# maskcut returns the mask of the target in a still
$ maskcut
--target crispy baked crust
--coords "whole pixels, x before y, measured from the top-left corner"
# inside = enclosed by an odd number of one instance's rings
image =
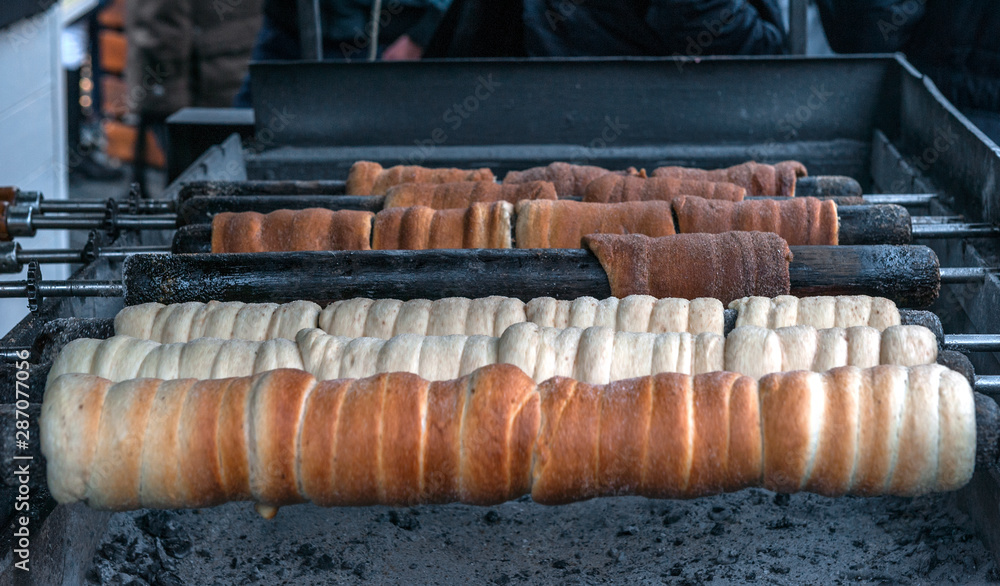
[[[437,210],[421,206],[385,209],[375,216],[372,248],[378,250],[415,250],[438,249],[511,248],[511,227],[513,206],[505,201],[486,204],[474,204],[466,208]]]
[[[666,177],[657,177],[610,175],[605,175],[591,182],[587,187],[583,196],[583,201],[591,203],[619,203],[643,201],[669,201],[682,196],[697,196],[714,200],[743,201],[747,191],[742,187],[725,182],[717,182]]]
[[[333,211],[319,208],[309,208],[301,210],[280,210],[266,214],[254,212],[223,212],[213,217],[211,251],[217,253],[341,250],[370,250],[373,213],[369,212],[346,210]]]
[[[537,181],[513,184],[499,184],[493,181],[464,181],[444,184],[408,183],[392,187],[387,192],[383,209],[399,207],[424,206],[437,210],[444,209],[465,208],[475,203],[488,203],[503,201],[513,204],[523,200],[557,200],[556,190],[553,184],[547,181]]]
[[[606,175],[619,176],[645,176],[645,173],[632,168],[620,171],[612,171],[596,166],[571,164],[563,162],[554,162],[547,166],[530,168],[522,171],[509,171],[503,180],[503,184],[517,184],[535,181],[547,181],[553,184],[558,195],[563,197],[574,196],[583,196],[589,184],[593,181]]]
[[[639,235],[619,235],[597,234],[584,237],[584,243],[597,257],[608,275],[613,296],[620,297],[636,294],[693,299],[700,297],[714,297],[725,303],[752,295],[771,297],[788,294],[790,287],[789,265],[792,256],[787,244],[776,234],[756,232],[730,232],[722,234],[684,234],[655,238]],[[690,267],[700,267],[696,272]]]
[[[486,366],[463,378],[433,383],[403,372],[321,383],[302,371],[280,370],[257,376],[219,381],[128,381],[109,388],[100,378],[66,375],[51,389],[43,409],[43,447],[49,454],[49,479],[62,503],[84,500],[96,508],[121,510],[148,507],[185,508],[253,498],[262,514],[273,515],[279,506],[307,501],[328,506],[461,502],[484,505],[500,503],[528,493],[539,503],[555,504],[602,496],[633,494],[656,498],[690,498],[756,486],[787,492],[804,490],[831,496],[892,494],[908,496],[958,488],[971,479],[976,453],[975,401],[967,380],[941,366],[841,368],[822,374],[802,371],[771,374],[760,381],[726,371],[698,375],[664,374],[595,385],[557,376],[537,385],[513,364]],[[101,394],[106,395],[99,424],[93,424]],[[85,460],[76,462],[51,451],[60,448]],[[79,412],[83,425],[71,421]]]
[[[672,205],[677,217],[680,233],[709,233],[716,234],[731,231],[747,231],[770,232],[780,235],[789,245],[837,245],[839,238],[839,225],[836,202],[829,200],[822,200],[812,197],[804,197],[782,200],[758,200],[735,202],[684,196],[673,200]]]
[[[727,182],[743,187],[749,196],[794,196],[797,178],[808,176],[804,165],[796,161],[785,161],[774,165],[768,165],[750,162],[723,169],[707,170],[679,167],[660,167],[653,172],[653,177],[664,177],[680,179]]]
[[[596,233],[611,234],[642,234],[654,237],[674,234],[674,225],[670,205],[665,202],[636,202],[617,204],[596,204],[562,200],[558,201],[523,201],[516,205],[516,222],[515,243],[518,248],[581,248],[583,236]]]
[[[437,184],[464,181],[494,181],[495,177],[490,169],[484,168],[470,170],[451,168],[430,168],[399,165],[385,169],[380,164],[366,161],[358,161],[352,165],[345,186],[346,194],[351,195],[385,195],[389,188],[404,183],[432,183]]]

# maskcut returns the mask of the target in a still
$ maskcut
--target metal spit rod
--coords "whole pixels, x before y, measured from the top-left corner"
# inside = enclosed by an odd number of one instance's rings
[[[914,238],[975,238],[994,237],[1000,235],[1000,229],[992,224],[982,223],[939,223],[931,221],[913,221],[912,226],[912,234]]]
[[[943,344],[946,349],[959,349],[972,352],[1000,352],[1000,334],[952,334],[945,335]]]
[[[982,267],[944,267],[940,269],[940,280],[941,284],[961,284],[981,282],[985,280],[990,274],[990,270]]]
[[[61,216],[57,217],[41,216],[31,218],[31,227],[35,229],[99,229],[105,225],[105,216],[91,216]],[[172,229],[176,228],[176,216],[171,214],[162,215],[132,216],[118,216],[115,221],[116,226],[121,229],[132,230],[143,230]]]
[[[42,249],[34,250],[18,250],[15,257],[19,263],[24,264],[34,261],[41,263],[71,263],[80,262],[85,251],[77,250]],[[114,248],[100,249],[96,252],[97,256],[111,260],[122,260],[127,257],[135,254],[154,253],[170,253],[170,247],[166,245],[146,245],[123,248]]]
[[[975,376],[974,390],[985,395],[995,398],[1000,397],[1000,376],[993,375]]]
[[[866,202],[872,204],[884,204],[909,205],[915,206],[928,204],[938,196],[935,194],[866,194],[862,196]]]
[[[124,295],[124,284],[120,281],[95,281],[59,280],[47,280],[38,282],[24,281],[18,281],[0,282],[0,298],[6,298],[29,297],[32,293],[32,289],[44,297],[112,297]]]
[[[59,213],[70,213],[77,214],[86,213],[103,214],[107,209],[107,202],[85,201],[43,200],[37,208],[40,214]],[[173,200],[142,200],[137,203],[137,212],[145,214],[156,213],[168,213],[174,211],[175,206]],[[117,205],[119,211],[127,213],[130,209],[130,203],[120,201]]]
[[[106,296],[123,295],[124,285],[119,281],[67,281],[39,280],[33,283],[29,281],[20,281],[0,282],[0,298],[26,297],[29,285],[35,285],[39,293],[45,296]],[[968,267],[962,268],[954,268],[946,267],[940,269],[941,284],[960,284],[984,280],[990,273],[989,269]]]

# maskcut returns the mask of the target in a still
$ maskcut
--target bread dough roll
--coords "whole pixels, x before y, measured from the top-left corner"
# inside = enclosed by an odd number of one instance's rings
[[[743,201],[747,191],[741,187],[727,183],[699,181],[661,177],[653,177],[623,176],[607,175],[594,180],[587,187],[583,197],[583,202],[616,204],[620,203],[658,201],[669,202],[678,197],[685,196],[697,196],[714,200]]]
[[[931,331],[921,326],[894,326],[881,333],[873,328],[861,326],[846,329],[832,328],[817,330],[811,326],[801,325],[771,330],[754,326],[736,327],[725,340],[725,369],[758,378],[770,373],[803,370],[822,372],[845,366],[867,368],[882,364],[909,366],[932,364],[937,360],[936,339]]]
[[[738,202],[708,199],[691,196],[682,196],[672,200],[671,204],[676,218],[679,233],[722,233],[730,231],[754,231],[775,233],[782,237],[790,246],[807,245],[837,245],[839,241],[839,223],[837,205],[834,201],[808,197],[743,201]]]
[[[43,432],[40,437],[40,446],[47,459],[47,483],[49,491],[58,502],[72,502],[86,499],[97,443],[91,438],[97,438],[102,431],[101,417],[107,392],[112,383],[106,379],[80,374],[68,374],[50,378],[44,393],[39,425]]]
[[[609,327],[619,331],[658,333],[677,332],[687,332],[693,334],[708,332],[722,335],[724,328],[724,312],[722,302],[713,298],[702,298],[691,300],[671,298],[659,299],[644,295],[632,295],[622,299],[610,298],[601,301],[588,297],[567,301],[550,298],[534,298],[525,307],[526,320],[544,327],[564,328],[568,327],[585,328],[595,326]]]
[[[777,234],[757,232],[728,232],[723,234],[682,234],[652,238],[642,235],[594,234],[584,237],[585,246],[596,255],[608,277],[612,293],[619,297],[636,294],[693,299],[700,297],[714,297],[726,303],[750,295],[786,295],[790,289],[789,265],[792,255],[786,243]]]
[[[671,207],[668,202],[634,202],[615,204],[585,203],[567,200],[549,201],[520,201],[516,207],[515,246],[522,249],[581,248],[583,236],[596,233],[609,234],[642,234],[653,237],[671,235],[675,233]]]
[[[477,248],[512,248],[513,205],[504,201],[490,203],[473,204],[466,208],[437,210],[420,206],[384,209],[375,216],[371,248],[378,250],[472,249]]]
[[[279,210],[265,214],[254,212],[223,212],[213,216],[211,249],[212,253],[236,253],[339,250],[369,250],[372,237],[372,222],[374,214],[365,211],[345,210],[334,211],[323,208],[309,208],[300,210]]]
[[[782,371],[783,357],[781,339],[775,331],[762,328],[748,327],[734,329],[725,340],[725,361],[724,370],[744,374],[753,378],[760,378],[766,374]]]
[[[563,162],[554,162],[547,166],[530,168],[522,171],[509,171],[502,182],[506,185],[516,185],[536,181],[547,181],[553,184],[558,195],[563,197],[576,196],[583,196],[588,185],[596,179],[608,175],[616,176],[631,175],[640,175],[640,172],[633,168],[621,171],[612,171],[596,166],[571,164]],[[646,176],[644,170],[640,176]]]
[[[728,307],[737,311],[736,327],[751,325],[773,329],[790,326],[807,325],[820,329],[835,327],[844,328],[867,326],[881,331],[891,326],[900,325],[900,314],[894,303],[884,298],[860,296],[813,297],[798,298],[786,295],[773,298],[759,297],[748,297],[732,301]]]
[[[923,326],[910,325],[906,326],[891,326],[884,331],[881,349],[881,364],[897,364],[903,366],[913,366],[934,363],[937,358],[938,346],[937,339],[933,332]]]
[[[425,206],[436,210],[447,209],[466,208],[475,203],[489,203],[497,201],[504,201],[513,204],[523,200],[557,200],[557,193],[555,187],[550,181],[535,181],[518,184],[499,184],[491,181],[466,181],[440,184],[406,183],[389,188],[386,194],[383,209],[399,207]]]
[[[81,500],[98,509],[187,508],[252,498],[262,514],[272,517],[280,506],[308,501],[327,506],[390,505],[454,502],[496,504],[530,493],[538,503],[555,504],[602,496],[637,495],[653,498],[691,498],[759,486],[782,492],[808,491],[829,496],[889,494],[911,496],[959,488],[971,479],[976,459],[975,400],[967,379],[937,364],[914,367],[837,368],[822,374],[804,371],[770,374],[760,381],[724,371],[700,375],[661,374],[596,385],[556,376],[538,384],[512,365],[488,365],[463,378],[432,383],[407,372],[321,382],[301,370],[277,370],[249,377],[211,381],[142,379],[115,384],[89,375],[64,375],[52,384],[43,402],[40,431],[52,494],[64,504]],[[618,333],[632,344],[648,334]]]
[[[759,382],[764,452],[764,485],[772,490],[786,492],[805,490],[828,496],[892,494],[912,497],[930,492],[954,490],[971,477],[975,458],[975,448],[974,399],[967,380],[942,366],[934,364],[910,368],[886,365],[863,370],[848,366],[823,373],[798,372],[767,375]],[[950,422],[963,422],[953,428]]]
[[[654,178],[662,177],[687,180],[727,182],[745,188],[749,196],[794,196],[797,179],[807,176],[806,166],[796,161],[786,161],[771,165],[761,164],[752,161],[722,169],[708,170],[680,167],[659,167],[653,173]]]
[[[512,324],[530,321],[548,328],[606,326],[618,330],[656,333],[679,332],[700,333],[704,331],[723,334],[724,314],[722,303],[712,297],[692,300],[631,296],[623,299],[609,298],[601,301],[588,297],[567,301],[539,297],[526,303],[514,298],[493,296],[482,298],[446,298],[437,300],[351,299],[333,302],[324,309],[312,302],[298,301],[284,304],[227,302],[189,303],[165,306],[155,303],[126,307],[115,318],[116,334],[163,343],[187,342],[201,337],[260,341],[277,338],[294,339],[299,330],[319,327],[330,334],[347,337],[370,337],[386,339],[405,333],[424,335],[480,335],[498,337]],[[164,329],[171,321],[175,325],[168,334]]]
[[[274,338],[294,339],[295,334],[301,329],[317,327],[320,305],[307,301],[295,301],[280,305],[272,303],[248,304],[240,302],[225,302],[211,301],[207,303],[192,302],[169,305],[150,303],[123,308],[115,317],[115,334],[163,343],[185,342],[199,338],[263,340]]]
[[[770,330],[753,326],[738,327],[726,338],[709,331],[695,335],[685,332],[650,333],[617,331],[611,327],[547,328],[528,321],[511,325],[498,337],[454,335],[442,336],[400,335],[387,339],[334,337],[314,328],[298,331],[295,342],[279,337],[261,342],[202,338],[188,343],[162,344],[119,336],[104,341],[80,340],[69,343],[53,364],[49,381],[69,372],[96,374],[116,382],[137,377],[168,379],[192,378],[200,380],[244,376],[284,368],[304,369],[321,380],[364,377],[387,372],[410,372],[428,380],[445,380],[461,376],[490,363],[513,363],[538,382],[553,376],[565,376],[595,384],[665,372],[696,374],[725,370],[757,378],[775,372],[798,370],[824,371],[846,365],[867,367],[882,363],[910,366],[936,362],[937,348],[933,333],[919,326],[892,326],[883,334],[868,327],[815,329],[808,325]],[[633,298],[604,313],[620,316],[635,308],[639,314],[654,313],[648,299]],[[553,303],[540,303],[533,310],[553,309]],[[472,305],[468,300],[458,300],[459,308]],[[594,300],[587,307],[602,306]],[[444,330],[456,327],[445,323]]]
[[[494,181],[495,177],[490,169],[484,168],[469,170],[450,168],[432,168],[398,165],[385,169],[378,163],[366,161],[357,161],[351,166],[345,186],[346,195],[385,195],[391,187],[407,183],[423,183],[438,184],[465,181]]]

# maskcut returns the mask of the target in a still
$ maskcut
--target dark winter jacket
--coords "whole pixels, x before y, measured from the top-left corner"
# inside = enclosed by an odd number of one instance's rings
[[[405,33],[419,46],[426,47],[451,0],[382,0],[379,39],[380,46],[389,44]],[[344,43],[367,47],[373,0],[319,0],[324,40],[331,46],[338,47]],[[298,34],[297,0],[264,0],[264,11],[270,22],[286,33],[297,38]]]
[[[996,0],[818,0],[818,5],[828,39],[832,48],[839,52],[904,52],[917,69],[930,77],[953,103],[960,108],[1000,112],[1000,3]]]
[[[201,0],[126,0],[126,32],[128,41],[126,75],[129,90],[126,98],[130,111],[157,116],[166,116],[186,106],[213,107],[229,107],[247,70],[255,36],[260,25],[261,0],[249,0],[212,2]]]
[[[529,54],[537,56],[698,56],[718,54],[780,54],[786,52],[786,39],[780,11],[775,0],[524,0],[525,45]]]

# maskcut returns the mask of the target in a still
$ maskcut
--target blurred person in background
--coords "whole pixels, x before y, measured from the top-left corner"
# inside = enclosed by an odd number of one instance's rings
[[[260,27],[262,0],[126,0],[126,28],[128,51],[126,73],[129,109],[139,117],[139,136],[145,136],[145,128],[152,128],[160,145],[166,148],[165,119],[171,114],[184,107],[230,107],[247,70],[255,37]],[[145,158],[145,140],[136,140],[136,178],[141,182]]]
[[[527,54],[534,56],[677,56],[781,54],[787,52],[787,39],[780,7],[775,0],[524,0],[524,43]]]
[[[990,0],[816,0],[828,41],[833,50],[842,53],[880,53],[901,51],[920,72],[929,76],[945,96],[975,124],[996,142],[1000,143],[1000,1]]]
[[[374,2],[370,0],[319,0],[323,46],[323,58],[327,60],[363,61],[368,58],[372,43],[375,43],[376,57],[385,60],[416,60],[422,57],[451,0],[383,0],[379,8],[377,27],[374,22]],[[298,60],[303,58],[299,39],[298,0],[264,0],[264,18],[253,52],[253,61]],[[252,106],[248,76],[235,101],[237,107]]]
[[[121,178],[123,174],[120,168],[110,166],[101,148],[103,137],[100,126],[101,116],[101,99],[100,84],[89,85],[89,98],[84,98],[81,86],[84,78],[83,70],[89,53],[92,74],[86,83],[90,84],[98,76],[93,73],[99,70],[98,13],[110,4],[110,0],[102,0],[78,20],[68,25],[61,31],[60,46],[61,58],[66,77],[67,107],[67,142],[68,150],[67,163],[70,180],[87,179],[101,181],[113,181]],[[90,100],[85,108],[84,99]]]

